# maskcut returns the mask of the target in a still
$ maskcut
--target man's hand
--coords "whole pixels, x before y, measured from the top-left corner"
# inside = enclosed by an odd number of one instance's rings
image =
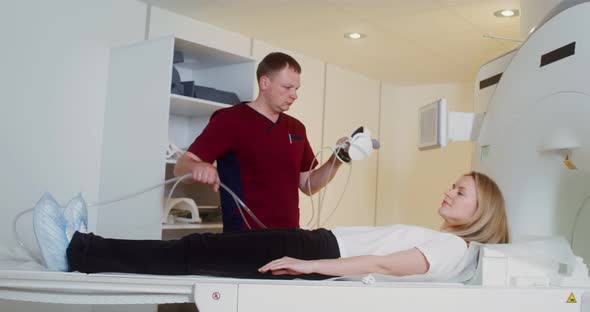
[[[342,137],[337,141],[336,145],[338,145],[338,146],[342,144],[350,138],[348,137]],[[348,150],[348,148],[345,149]]]
[[[262,267],[258,269],[259,272],[264,273],[271,271],[273,275],[292,275],[309,274],[313,273],[314,263],[313,261],[302,260],[288,257],[284,257],[272,261]]]
[[[348,139],[349,141],[349,137],[342,137],[336,143],[338,147],[335,151],[335,154],[338,154],[338,158],[342,161],[348,163],[350,162],[350,159],[348,153],[350,146],[349,144],[344,144],[346,145],[342,146]],[[334,157],[334,155],[329,159],[333,161],[332,157]]]
[[[193,180],[185,180],[184,182],[189,184],[195,182],[213,185],[213,189],[216,193],[219,189],[219,179],[216,167],[207,162],[203,161],[195,155],[187,151],[178,159],[174,168],[174,176],[178,177],[186,175],[190,173]]]
[[[219,179],[217,169],[212,165],[207,162],[201,161],[195,163],[192,168],[192,179],[197,182],[206,184],[213,185],[213,190],[218,193],[219,187]]]

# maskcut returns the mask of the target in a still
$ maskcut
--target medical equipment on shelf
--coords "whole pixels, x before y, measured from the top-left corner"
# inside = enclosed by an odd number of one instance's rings
[[[198,206],[192,198],[172,198],[165,203],[161,221],[163,224],[166,223],[170,224],[175,223],[198,223],[202,222],[199,213]]]
[[[175,160],[179,158],[183,155],[185,151],[184,150],[179,148],[178,146],[173,143],[169,143],[167,147],[165,152],[165,156],[167,160]]]

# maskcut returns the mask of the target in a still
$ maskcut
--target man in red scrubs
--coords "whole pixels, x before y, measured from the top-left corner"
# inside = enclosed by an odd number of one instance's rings
[[[327,184],[334,176],[341,164],[338,160],[334,162],[334,155],[323,165],[316,169],[318,164],[308,140],[305,127],[301,122],[285,113],[297,99],[297,91],[300,86],[301,68],[297,61],[287,54],[276,52],[266,56],[259,65],[257,71],[259,96],[253,101],[218,110],[212,115],[208,124],[201,135],[197,137],[188,150],[178,161],[174,169],[175,176],[180,176],[190,173],[194,181],[213,185],[214,190],[218,192],[220,180],[241,198],[259,220],[268,228],[299,228],[299,190],[308,195],[314,194]],[[223,217],[224,232],[240,231],[248,229],[237,208],[233,198],[223,189],[220,195]],[[248,224],[254,229],[261,227],[245,213]],[[217,160],[217,168],[211,164]]]

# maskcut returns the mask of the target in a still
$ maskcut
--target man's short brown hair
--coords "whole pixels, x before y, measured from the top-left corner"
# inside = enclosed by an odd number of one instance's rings
[[[264,57],[264,58],[259,64],[256,72],[258,81],[263,75],[270,76],[286,67],[289,67],[297,73],[301,74],[301,68],[298,62],[292,57],[284,53],[278,52],[273,52]]]

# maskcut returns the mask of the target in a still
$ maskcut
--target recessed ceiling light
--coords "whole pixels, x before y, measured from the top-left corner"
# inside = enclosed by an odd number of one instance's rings
[[[514,11],[510,10],[502,10],[500,14],[505,17],[510,17],[515,15]]]
[[[365,34],[354,32],[350,33],[345,33],[344,36],[349,39],[359,39],[367,37]]]
[[[502,9],[504,10],[499,10],[493,13],[497,17],[514,17],[519,16],[519,10],[517,9]]]

